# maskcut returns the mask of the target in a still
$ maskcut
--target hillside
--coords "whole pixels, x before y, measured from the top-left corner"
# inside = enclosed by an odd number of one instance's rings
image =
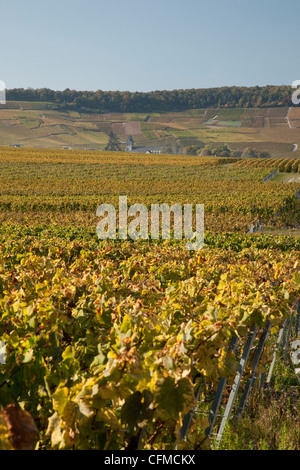
[[[160,148],[161,153],[184,153],[186,146],[195,145],[201,148],[210,143],[227,144],[232,150],[241,152],[247,148],[253,148],[258,151],[268,151],[274,156],[300,157],[300,108],[287,106],[258,108],[224,108],[192,109],[184,111],[153,113],[103,113],[62,109],[54,109],[50,102],[32,101],[7,101],[7,105],[0,105],[0,146],[19,145],[26,147],[61,148],[66,147],[76,149],[103,150],[107,144],[111,131],[116,135],[123,151],[128,135],[132,136],[135,143],[135,150],[144,153],[147,147],[155,146]]]

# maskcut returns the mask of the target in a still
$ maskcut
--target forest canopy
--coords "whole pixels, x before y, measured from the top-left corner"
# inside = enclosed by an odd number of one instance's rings
[[[25,89],[21,88],[7,90],[6,95],[7,101],[38,101],[47,102],[50,109],[70,109],[77,110],[82,109],[93,112],[158,112],[183,111],[189,109],[212,108],[277,107],[288,106],[292,105],[291,97],[294,90],[289,86],[267,86],[261,87],[257,86],[251,87],[228,87],[176,90],[169,91],[167,90],[147,92],[112,91],[80,91],[68,89],[61,91],[56,91],[46,88],[35,89],[29,88]]]

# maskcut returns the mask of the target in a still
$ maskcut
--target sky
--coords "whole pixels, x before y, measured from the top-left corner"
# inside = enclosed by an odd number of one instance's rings
[[[300,0],[133,0],[0,0],[0,38],[1,42],[0,69],[0,80],[4,81],[7,89],[18,88],[49,88],[55,90],[89,90],[145,92],[149,91],[234,86],[291,85],[294,80],[300,79],[299,34]]]

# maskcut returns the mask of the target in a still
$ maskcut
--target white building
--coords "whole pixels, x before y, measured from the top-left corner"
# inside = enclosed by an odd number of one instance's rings
[[[127,139],[125,151],[129,152],[142,153],[160,154],[161,152],[161,147],[153,146],[141,147],[137,147],[134,145],[134,141],[131,135],[129,135],[128,139]]]

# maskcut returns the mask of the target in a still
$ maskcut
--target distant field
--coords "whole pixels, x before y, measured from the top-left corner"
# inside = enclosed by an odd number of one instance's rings
[[[300,127],[300,109],[299,107],[295,107],[291,109],[289,114],[289,118],[292,126],[298,128]]]
[[[9,102],[4,106],[0,106],[0,145],[8,145],[21,144],[25,147],[59,148],[66,146],[77,149],[103,150],[108,141],[110,132],[114,131],[124,149],[128,134],[132,136],[138,147],[159,146],[162,153],[179,153],[183,154],[187,145],[203,146],[210,143],[224,143],[234,150],[242,151],[249,146],[260,151],[265,150],[277,157],[285,156],[290,157],[300,156],[300,108],[250,108],[194,109],[183,112],[153,113],[93,113],[51,109],[51,103],[43,102]]]

